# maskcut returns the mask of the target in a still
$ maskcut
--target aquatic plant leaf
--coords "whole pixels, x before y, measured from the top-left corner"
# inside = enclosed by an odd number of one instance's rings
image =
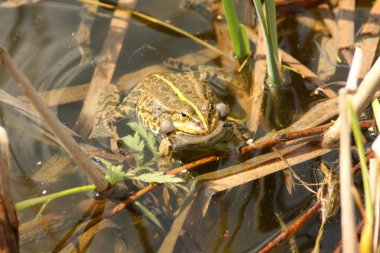
[[[105,177],[108,182],[112,185],[114,185],[119,182],[127,178],[128,178],[128,176],[123,170],[123,166],[121,165],[114,165],[110,162],[106,160],[99,157],[96,157],[97,160],[103,164],[106,168],[106,173]]]
[[[136,131],[135,133],[132,137],[132,135],[128,135],[120,139],[122,139],[122,140],[127,146],[130,152],[142,152],[144,148],[145,144],[144,143],[141,139],[139,134]]]
[[[130,152],[134,153],[134,159],[138,168],[140,168],[143,163],[144,157],[144,152],[143,152],[145,144],[143,140],[141,140],[141,138],[138,132],[134,132],[136,133],[132,136],[133,135],[128,135],[120,139],[125,143],[125,144]]]
[[[150,132],[142,125],[135,122],[128,122],[127,125],[128,126],[133,130],[139,134],[146,144],[150,152],[151,152],[154,154],[156,153],[157,149],[156,144],[156,140],[154,135]]]
[[[110,167],[112,168],[107,169],[105,179],[112,185],[113,185],[125,179],[126,177],[126,176],[122,169],[122,165],[119,165],[115,166]]]
[[[183,179],[181,178],[176,177],[173,175],[164,174],[164,172],[160,172],[162,171],[158,172],[146,173],[135,177],[134,179],[140,180],[149,183],[176,183],[183,182]]]

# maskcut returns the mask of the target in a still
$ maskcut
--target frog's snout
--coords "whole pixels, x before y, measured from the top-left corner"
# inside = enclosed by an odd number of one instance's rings
[[[220,118],[224,120],[227,116],[229,112],[229,110],[228,105],[227,105],[223,103],[219,103],[215,105],[215,108],[218,112]]]

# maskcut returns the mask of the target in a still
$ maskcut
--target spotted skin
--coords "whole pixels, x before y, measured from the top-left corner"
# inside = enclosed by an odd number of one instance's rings
[[[221,102],[213,90],[205,83],[195,79],[194,73],[189,72],[183,73],[167,73],[153,74],[148,76],[137,85],[122,101],[115,109],[103,109],[100,118],[106,122],[106,126],[102,128],[106,129],[118,120],[130,117],[135,114],[140,122],[147,128],[155,134],[159,134],[161,122],[165,119],[170,119],[177,130],[185,133],[197,135],[205,135],[214,130],[219,120],[218,112],[216,111],[215,105]],[[188,100],[192,102],[202,115],[207,125],[206,128],[192,106],[182,100],[162,78],[174,84]],[[105,97],[112,101],[105,104],[114,105],[119,98],[119,95],[114,91]]]

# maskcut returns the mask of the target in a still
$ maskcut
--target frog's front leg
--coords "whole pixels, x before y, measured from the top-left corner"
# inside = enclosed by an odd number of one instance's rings
[[[171,142],[168,137],[164,137],[161,141],[157,154],[157,164],[159,171],[167,171],[171,169],[171,164],[173,151],[173,147]]]
[[[101,96],[102,98],[98,105],[96,116],[94,121],[93,130],[89,138],[104,137],[113,137],[117,141],[120,139],[116,131],[115,126],[116,122],[126,118],[133,114],[135,107],[136,101],[135,92],[132,90],[130,94],[120,103],[120,92],[116,85],[110,85],[109,89]]]

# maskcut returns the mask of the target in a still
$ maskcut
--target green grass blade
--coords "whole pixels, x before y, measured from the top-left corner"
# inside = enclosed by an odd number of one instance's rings
[[[244,57],[250,56],[251,52],[249,40],[248,33],[247,33],[245,25],[241,24],[239,26],[240,30],[241,40],[243,44],[243,48],[245,53],[246,53]]]
[[[361,138],[361,132],[359,124],[358,117],[353,107],[352,103],[349,99],[348,104],[349,113],[351,118],[351,122],[352,130],[354,138],[357,148],[359,156],[361,167],[362,177],[364,189],[365,199],[365,205],[366,217],[368,221],[371,224],[373,224],[373,207],[371,199],[371,195],[370,190],[368,174],[368,169],[365,156],[365,152],[364,145]]]
[[[267,58],[269,85],[276,87],[281,84],[281,80],[282,80],[280,72],[278,57],[277,37],[276,22],[275,10],[273,11],[274,7],[275,8],[273,0],[269,0],[269,8],[272,9],[269,14],[266,18],[263,11],[263,6],[260,0],[253,0],[258,17],[263,31],[264,37],[264,41]],[[268,28],[270,24],[271,28]],[[271,44],[277,44],[274,46]],[[272,20],[267,20],[270,18]]]
[[[275,4],[274,0],[266,0],[266,17],[268,32],[270,39],[270,45],[273,51],[273,52],[277,54],[274,54],[274,57],[278,63],[278,60],[278,45],[277,47],[278,41],[277,33],[276,14]]]
[[[77,187],[65,190],[55,193],[35,198],[30,199],[16,203],[16,210],[19,211],[31,206],[54,200],[58,198],[70,195],[88,191],[92,191],[96,189],[95,185],[89,185],[85,186]]]
[[[245,34],[242,33],[241,25],[237,17],[235,8],[233,0],[222,0],[223,5],[226,17],[228,29],[231,37],[236,57],[238,58],[240,62],[244,61],[244,58],[250,54],[250,50],[248,36],[243,36],[247,34],[244,30]]]
[[[161,223],[157,217],[147,208],[138,201],[135,201],[134,203],[144,214],[147,218],[148,219],[153,223],[162,231],[164,231],[164,229]]]
[[[277,29],[276,18],[275,1],[273,0],[265,0],[266,6],[266,19],[269,38],[271,51],[272,52],[270,56],[273,63],[272,70],[272,80],[273,84],[278,85],[281,83],[280,67],[278,51],[278,44]]]

